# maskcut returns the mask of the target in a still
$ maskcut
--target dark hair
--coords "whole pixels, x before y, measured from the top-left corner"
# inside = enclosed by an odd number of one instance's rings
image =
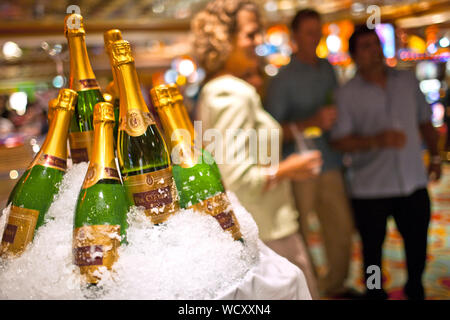
[[[362,36],[370,34],[374,34],[378,37],[377,33],[376,33],[375,29],[369,29],[365,24],[361,25],[359,25],[355,27],[355,29],[353,33],[349,39],[349,52],[351,56],[354,56],[356,52],[356,46],[358,38]]]
[[[307,19],[312,18],[316,19],[320,21],[320,14],[316,11],[312,9],[303,9],[299,11],[298,11],[292,20],[291,25],[291,31],[295,33],[301,23],[302,22]]]

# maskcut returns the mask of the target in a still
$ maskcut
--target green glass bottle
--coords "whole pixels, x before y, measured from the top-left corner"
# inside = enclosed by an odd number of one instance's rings
[[[73,163],[88,162],[90,158],[92,148],[93,132],[93,109],[96,103],[105,101],[104,100],[91,66],[87,52],[85,40],[85,33],[82,16],[77,14],[69,14],[65,20],[65,35],[68,41],[68,45],[70,54],[70,70],[69,87],[78,92],[78,100],[73,119],[71,124],[69,137],[70,151]]]
[[[130,46],[127,41],[122,40],[112,43],[112,54],[119,87],[120,103],[120,122],[118,134],[118,141],[117,154],[124,185],[126,189],[131,203],[137,206],[143,206],[147,215],[153,223],[158,224],[163,222],[178,209],[178,205],[176,189],[173,183],[172,171],[169,154],[165,142],[150,113],[141,93],[138,79]]]
[[[104,42],[105,50],[110,60],[112,70],[113,80],[108,86],[107,90],[112,97],[112,103],[114,107],[115,120],[114,133],[114,138],[115,144],[117,141],[118,127],[119,123],[120,111],[119,88],[118,88],[116,71],[114,67],[111,49],[111,44],[116,41],[123,40],[122,37],[121,31],[117,29],[112,29],[104,32]]]
[[[9,197],[8,203],[11,203],[11,210],[7,224],[5,228],[1,244],[0,255],[11,256],[21,254],[32,240],[36,229],[43,225],[45,220],[45,215],[49,208],[58,189],[58,185],[61,181],[66,170],[67,152],[67,140],[69,125],[73,113],[77,95],[75,91],[68,89],[61,89],[59,93],[47,136],[40,150],[15,186]]]
[[[187,125],[183,113],[179,108],[183,107],[178,90],[175,91],[167,85],[161,85],[151,89],[151,94],[154,105],[157,111],[164,130],[170,142],[172,159],[173,175],[178,192],[179,198],[179,204],[181,208],[192,208],[210,215],[217,219],[223,230],[230,232],[235,240],[242,240],[239,224],[221,181],[220,173],[214,160],[211,154],[202,149],[198,150],[192,142],[193,128],[192,124]],[[178,104],[173,102],[178,100]]]
[[[87,173],[77,201],[74,219],[73,247],[74,263],[80,267],[80,271],[87,283],[96,284],[101,279],[98,275],[99,268],[104,267],[110,269],[118,257],[117,250],[121,242],[126,243],[127,215],[129,205],[125,190],[121,183],[114,156],[113,129],[115,121],[113,106],[109,103],[103,102],[97,104],[94,109],[94,137],[92,154]]]

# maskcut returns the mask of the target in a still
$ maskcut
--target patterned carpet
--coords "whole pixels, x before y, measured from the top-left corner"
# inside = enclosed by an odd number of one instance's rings
[[[441,299],[450,300],[450,164],[446,164],[443,168],[443,175],[439,183],[429,186],[429,192],[432,199],[432,215],[428,237],[428,246],[427,265],[424,277],[424,282],[427,299]],[[384,286],[390,299],[404,299],[402,288],[407,276],[405,264],[402,238],[396,229],[395,222],[391,218],[388,223],[388,228],[383,250],[383,275],[385,279]],[[362,265],[361,244],[358,236],[355,233],[350,273],[347,285],[361,292],[364,291],[365,286],[362,276]],[[316,217],[311,215],[310,226],[313,231],[308,239],[308,243],[312,251],[313,258],[317,265],[319,275],[326,274],[326,261],[320,239],[320,226]]]

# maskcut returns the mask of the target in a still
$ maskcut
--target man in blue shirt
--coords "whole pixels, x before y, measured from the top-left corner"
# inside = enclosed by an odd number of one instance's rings
[[[440,159],[437,146],[438,136],[431,123],[431,110],[419,88],[418,82],[412,72],[390,69],[385,66],[381,44],[375,31],[361,25],[354,33],[349,41],[349,50],[358,68],[357,74],[338,91],[337,100],[339,117],[331,133],[335,147],[349,154],[351,161],[348,172],[348,176],[356,225],[361,234],[366,282],[370,274],[365,271],[370,266],[375,265],[381,269],[382,255],[382,246],[385,236],[387,219],[390,214],[394,217],[397,227],[404,240],[408,278],[403,291],[409,299],[424,299],[425,295],[422,283],[422,275],[425,269],[428,225],[430,218],[430,203],[427,191],[428,176],[422,159],[422,138],[425,142],[431,155],[431,163],[428,174],[434,179],[440,178]],[[387,295],[382,288],[367,290],[367,298],[386,299]]]
[[[316,49],[321,37],[321,23],[319,14],[315,11],[308,9],[298,11],[292,22],[292,33],[297,49],[289,64],[281,69],[278,74],[271,82],[268,88],[265,106],[269,113],[282,124],[283,132],[283,154],[285,158],[296,151],[295,133],[313,126],[321,128],[323,134],[314,140],[314,144],[322,153],[323,164],[321,172],[316,178],[303,182],[293,182],[293,188],[300,217],[300,224],[303,235],[306,239],[308,232],[308,216],[313,210],[317,213],[321,226],[328,265],[328,273],[323,279],[319,278],[319,291],[328,296],[340,295],[346,292],[344,285],[348,273],[351,251],[351,244],[353,225],[348,201],[341,171],[341,158],[339,154],[332,150],[329,144],[329,132],[338,115],[332,100],[333,92],[337,86],[336,78],[332,67],[327,60],[318,58],[316,54]]]

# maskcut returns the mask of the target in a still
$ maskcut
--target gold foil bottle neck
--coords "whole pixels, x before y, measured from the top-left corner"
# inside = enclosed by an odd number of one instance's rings
[[[70,89],[65,88],[60,90],[57,98],[56,99],[56,107],[54,108],[64,109],[70,111],[74,111],[75,106],[77,97],[78,96],[77,92],[71,89]]]
[[[155,108],[160,108],[172,105],[173,101],[170,92],[169,86],[164,84],[152,88],[150,92],[154,103]]]
[[[111,47],[112,43],[118,41],[123,40],[121,32],[119,29],[113,29],[106,31],[104,34],[104,43],[106,51],[111,50],[110,45]]]
[[[58,99],[56,98],[52,99],[48,102],[49,111],[50,110],[56,108],[57,106]]]
[[[129,42],[125,40],[118,40],[120,41],[116,41],[111,44],[111,52],[114,66],[118,66],[122,64],[133,62],[134,62],[134,60],[131,53],[131,47]]]
[[[170,95],[174,103],[182,103],[183,101],[183,97],[180,92],[176,84],[175,84],[172,83],[167,85]]]
[[[55,98],[50,100],[49,99],[48,106],[48,123],[50,123],[53,117],[54,112],[57,106],[57,98]]]
[[[64,24],[64,32],[66,37],[85,35],[85,31],[84,27],[83,18],[81,15],[77,14],[70,14],[65,17]]]
[[[115,122],[114,109],[113,105],[111,103],[105,102],[100,102],[95,105],[94,109],[94,113],[93,120],[94,118],[94,123],[103,122],[110,122],[114,123]]]

